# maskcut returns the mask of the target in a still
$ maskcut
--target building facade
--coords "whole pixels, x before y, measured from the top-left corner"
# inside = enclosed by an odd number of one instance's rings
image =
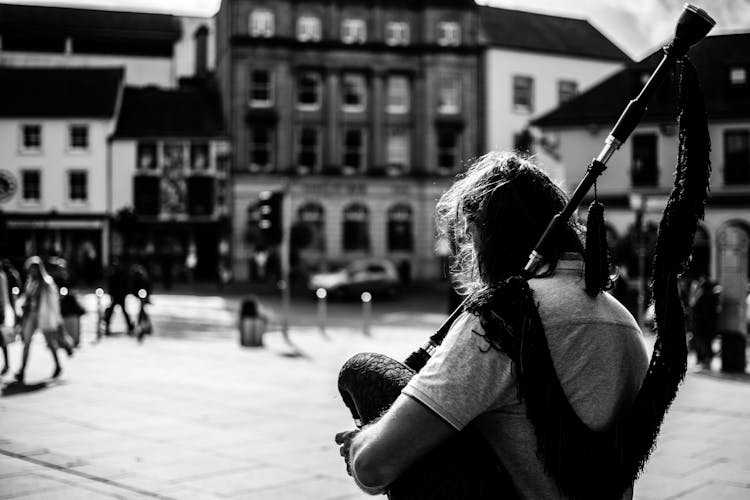
[[[748,291],[733,278],[741,275],[746,283],[750,270],[750,137],[750,33],[709,36],[690,50],[689,56],[696,66],[704,95],[711,142],[710,160],[712,167],[709,198],[705,215],[696,237],[690,273],[694,276],[707,275],[719,280],[736,300],[732,307],[738,311]],[[653,241],[657,225],[672,187],[677,156],[676,95],[676,72],[655,94],[643,119],[628,140],[612,158],[597,184],[598,194],[606,205],[612,246],[621,250],[619,259],[631,275],[640,273],[631,243],[640,225],[647,232],[646,239]],[[602,148],[606,137],[630,98],[636,96],[663,56],[660,51],[617,73],[592,89],[535,121],[558,147],[557,151],[568,170],[569,190],[582,178],[590,161]]]
[[[250,277],[258,256],[273,258],[277,250],[257,237],[249,211],[264,190],[285,191],[285,220],[290,234],[308,234],[295,240],[291,264],[302,274],[366,256],[394,259],[404,278],[435,278],[441,275],[441,257],[436,251],[432,218],[435,201],[461,167],[462,161],[479,155],[482,137],[477,117],[480,109],[478,20],[474,2],[366,2],[236,0],[223,2],[217,17],[217,72],[233,144],[233,263],[238,279]]]
[[[484,86],[486,94],[486,112],[484,117],[487,149],[528,149],[530,137],[528,130],[533,119],[546,113],[624,67],[631,59],[585,19],[577,19],[513,10],[489,7],[478,7],[481,23],[483,40],[486,45],[484,56]],[[542,147],[534,151],[551,174],[558,178],[564,177],[565,173]]]
[[[230,150],[217,92],[211,80],[195,78],[177,89],[126,87],[116,128],[110,140],[111,158],[111,204],[108,212],[115,214],[111,253],[127,260],[138,260],[148,267],[152,276],[168,286],[175,279],[216,279],[220,265],[228,265],[229,238],[228,170]]]
[[[25,257],[36,254],[62,256],[83,275],[101,270],[102,256],[108,254],[108,169],[107,137],[112,133],[120,100],[123,75],[122,69],[32,68],[0,68],[0,175],[3,185],[0,201],[4,230],[2,240],[3,255],[21,263]]]

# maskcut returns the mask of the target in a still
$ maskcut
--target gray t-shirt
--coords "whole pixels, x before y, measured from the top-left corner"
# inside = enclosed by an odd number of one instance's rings
[[[586,425],[596,430],[606,427],[622,409],[632,403],[646,374],[649,360],[641,332],[631,314],[609,294],[603,293],[592,299],[584,290],[582,260],[561,260],[552,276],[528,281],[535,294],[556,372],[571,406]],[[427,364],[403,389],[404,393],[418,400],[459,431],[472,422],[482,432],[511,476],[521,497],[531,499],[551,499],[564,498],[536,455],[536,441],[533,428],[526,416],[525,404],[518,399],[515,368],[506,354],[491,348],[481,334],[483,330],[477,317],[465,312],[456,320],[444,341]],[[632,498],[631,489],[622,498]]]

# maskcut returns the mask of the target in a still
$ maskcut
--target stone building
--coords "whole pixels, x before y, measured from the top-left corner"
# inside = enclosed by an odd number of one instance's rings
[[[259,252],[273,256],[277,249],[258,238],[249,213],[263,191],[283,190],[286,231],[308,235],[294,240],[293,263],[302,274],[366,256],[392,259],[406,279],[436,278],[442,274],[442,259],[437,250],[432,219],[435,201],[461,167],[461,161],[479,155],[482,137],[478,117],[481,105],[477,8],[472,1],[347,1],[234,0],[223,2],[216,19],[217,37],[216,67],[233,146],[233,262],[237,279],[248,278],[253,258]]]

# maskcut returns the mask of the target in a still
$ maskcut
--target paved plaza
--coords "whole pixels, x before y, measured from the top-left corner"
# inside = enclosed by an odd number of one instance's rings
[[[379,316],[369,336],[364,335],[358,318],[351,318],[350,327],[334,326],[321,333],[317,327],[292,325],[289,344],[276,329],[265,336],[265,348],[239,348],[233,328],[235,304],[222,299],[155,296],[154,314],[157,329],[179,328],[183,335],[153,336],[141,344],[122,334],[93,343],[93,313],[84,317],[84,343],[71,359],[64,359],[63,377],[42,387],[53,368],[40,336],[34,344],[26,382],[35,390],[19,393],[7,392],[0,400],[0,499],[103,499],[110,498],[211,499],[224,498],[271,499],[365,499],[347,475],[332,436],[353,425],[335,387],[338,369],[353,352],[378,351],[402,359],[436,329],[441,315],[403,311]],[[666,421],[654,455],[636,487],[635,498],[642,500],[669,499],[750,499],[750,379],[698,373],[692,368]],[[11,344],[11,361],[16,367],[20,354],[19,342]],[[200,334],[211,323],[210,333]]]

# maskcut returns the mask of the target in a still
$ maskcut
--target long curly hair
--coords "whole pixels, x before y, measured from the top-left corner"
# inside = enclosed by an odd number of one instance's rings
[[[485,291],[511,276],[521,275],[530,254],[553,216],[562,210],[567,201],[567,196],[543,171],[527,159],[511,152],[491,152],[476,160],[460,178],[441,196],[436,208],[436,224],[439,236],[451,243],[452,255],[451,273],[454,286],[460,295],[471,295]],[[552,255],[545,256],[549,265],[544,273],[552,273],[562,252],[583,253],[582,235],[583,229],[574,216],[562,233]]]

